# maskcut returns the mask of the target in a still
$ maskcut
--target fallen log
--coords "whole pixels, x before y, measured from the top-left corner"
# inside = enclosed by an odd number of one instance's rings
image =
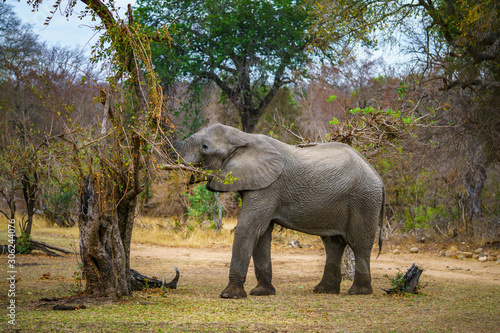
[[[58,251],[67,254],[73,254],[73,252],[69,251],[69,250],[52,245],[40,241],[36,241],[32,239],[29,239],[29,246],[30,250],[38,250],[42,251],[47,254],[47,255],[56,257],[60,257],[61,255],[53,251],[50,250],[53,250]]]
[[[388,294],[402,293],[404,292],[409,293],[416,294],[418,290],[419,279],[423,271],[422,267],[416,263],[413,264],[407,271],[400,282],[398,280],[394,287],[395,288],[387,289],[382,289]]]
[[[42,246],[46,248],[61,252],[67,254],[74,254],[74,252],[68,250],[63,248],[48,244],[44,242],[38,241],[32,240],[34,239],[30,239],[29,238],[30,246],[34,244],[35,245],[40,247]]]
[[[31,242],[31,240],[30,239],[29,249],[32,250],[38,250],[42,251],[46,254],[50,256],[57,257],[61,257],[61,255],[55,252],[50,250],[46,247],[42,245],[35,243]]]
[[[131,287],[132,290],[135,291],[141,290],[147,288],[177,289],[177,283],[179,279],[180,275],[178,268],[174,265],[175,272],[176,270],[176,275],[173,280],[168,283],[165,283],[165,279],[160,280],[146,276],[133,269],[130,269]]]
[[[74,252],[72,252],[66,249],[45,243],[40,241],[36,241],[32,239],[28,240],[29,249],[30,251],[35,250],[39,250],[50,256],[59,257],[62,255],[50,250],[53,250],[61,252],[65,254],[74,254]],[[7,254],[8,252],[8,245],[0,245],[0,254]],[[18,250],[16,245],[16,254]]]
[[[86,307],[84,304],[72,305],[58,304],[53,307],[53,310],[65,311],[68,310],[75,310],[86,309]]]

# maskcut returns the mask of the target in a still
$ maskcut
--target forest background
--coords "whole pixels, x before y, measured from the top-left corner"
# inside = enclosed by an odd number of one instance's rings
[[[220,228],[219,212],[234,217],[238,214],[239,200],[237,194],[214,195],[183,171],[165,171],[162,164],[175,165],[169,148],[171,141],[191,134],[217,121],[250,132],[270,135],[290,144],[304,145],[332,141],[346,142],[361,152],[380,173],[386,185],[388,214],[383,237],[398,233],[411,233],[430,237],[498,244],[500,220],[500,106],[500,5],[493,1],[243,1],[167,1],[139,0],[135,7],[121,13],[110,4],[106,15],[97,9],[101,1],[82,1],[90,6],[86,13],[104,20],[95,30],[103,35],[93,48],[91,60],[76,50],[40,42],[30,26],[21,24],[8,4],[0,4],[0,209],[7,219],[19,220],[19,250],[28,249],[33,216],[39,214],[63,228],[84,220],[91,203],[84,201],[86,195],[96,195],[101,218],[107,218],[103,206],[112,207],[128,221],[140,214],[166,218],[174,230],[185,231],[200,227]],[[374,49],[392,46],[400,50],[404,63],[373,57]],[[64,8],[58,0],[53,7],[72,16],[72,0]],[[40,1],[29,1],[35,8]]]

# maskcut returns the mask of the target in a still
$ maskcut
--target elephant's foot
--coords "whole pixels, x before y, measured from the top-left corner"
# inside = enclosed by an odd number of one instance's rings
[[[221,292],[220,297],[223,298],[230,298],[235,299],[246,298],[247,294],[242,286],[232,285],[230,284]]]
[[[271,285],[273,284],[261,285],[260,284],[258,285],[250,291],[250,295],[259,296],[275,295],[276,293],[275,287]]]
[[[362,286],[355,284],[354,283],[348,291],[348,294],[351,295],[359,295],[372,294],[373,292],[371,285],[366,285]]]
[[[339,294],[340,292],[340,286],[333,285],[320,282],[319,284],[314,287],[313,288],[313,292],[318,293],[322,293]]]

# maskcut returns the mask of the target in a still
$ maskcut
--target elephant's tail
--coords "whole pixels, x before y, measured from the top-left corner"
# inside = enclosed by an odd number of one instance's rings
[[[382,246],[382,234],[385,217],[385,198],[386,196],[385,185],[382,190],[382,201],[380,213],[380,224],[379,237],[378,241],[379,251],[376,258],[378,258],[381,252]]]

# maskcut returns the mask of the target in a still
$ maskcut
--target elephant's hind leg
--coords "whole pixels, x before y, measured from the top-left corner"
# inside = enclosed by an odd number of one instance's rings
[[[345,240],[340,236],[329,236],[327,237],[321,237],[325,247],[326,253],[326,260],[323,277],[319,284],[314,287],[312,291],[319,293],[340,293],[340,285],[342,280],[341,271],[341,260],[346,244]]]
[[[273,226],[273,222],[271,222],[267,230],[259,239],[253,253],[253,258],[256,276],[258,285],[250,291],[250,295],[260,296],[275,295],[276,291],[271,282],[272,278],[271,249],[271,243]]]
[[[348,291],[348,293],[352,295],[359,294],[372,294],[370,267],[370,262],[371,248],[367,249],[356,247],[353,250],[355,258],[355,275],[354,280],[352,285]]]

